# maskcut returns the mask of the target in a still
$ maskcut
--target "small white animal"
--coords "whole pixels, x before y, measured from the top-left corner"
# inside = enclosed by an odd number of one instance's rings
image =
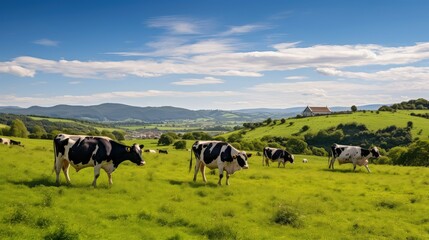
[[[304,163],[308,163],[308,161],[305,157],[302,161]]]

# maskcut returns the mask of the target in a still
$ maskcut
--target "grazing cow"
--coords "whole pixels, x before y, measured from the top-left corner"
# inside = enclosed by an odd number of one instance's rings
[[[156,153],[156,151],[151,149],[145,149],[144,152],[149,153]]]
[[[160,149],[159,152],[159,153],[168,154],[168,150],[164,150]]]
[[[291,163],[295,162],[294,161],[294,156],[288,152],[284,150],[275,148],[266,147],[263,149],[263,153],[262,164],[264,167],[264,162],[268,167],[269,165],[269,161],[276,161],[278,162],[278,166],[279,168],[282,163],[284,168],[287,161],[289,161]]]
[[[6,145],[10,145],[10,142],[11,140],[7,138],[0,138],[0,143]]]
[[[17,141],[10,139],[10,145],[17,145],[22,146],[20,141]]]
[[[231,145],[225,142],[217,141],[197,141],[192,145],[192,150],[195,156],[196,160],[194,176],[193,180],[195,183],[198,171],[201,170],[203,181],[207,182],[205,174],[205,168],[206,166],[211,169],[219,168],[219,178],[218,185],[221,185],[221,181],[223,177],[223,172],[226,171],[226,185],[229,185],[229,177],[237,171],[242,169],[248,169],[249,167],[247,161],[249,155],[246,154],[246,152],[237,150]],[[191,171],[192,165],[192,151],[191,154],[191,159],[189,167],[189,171]]]
[[[54,153],[55,157],[54,168],[56,172],[56,182],[59,186],[59,177],[61,169],[63,170],[66,180],[70,185],[69,169],[69,165],[71,165],[75,168],[77,172],[82,169],[88,167],[94,167],[94,179],[92,185],[96,188],[96,181],[99,176],[101,168],[105,170],[108,176],[109,182],[109,186],[113,184],[111,175],[113,172],[123,161],[128,160],[140,166],[146,164],[141,155],[142,149],[145,146],[135,144],[130,147],[114,141],[107,137],[99,137],[74,135],[58,134],[54,139]]]
[[[305,157],[302,161],[304,163],[308,163],[308,161]]]
[[[329,162],[329,158],[328,157],[329,164],[329,168],[334,169],[334,165],[336,158],[340,164],[349,163],[353,163],[354,168],[352,169],[355,171],[357,165],[362,166],[363,164],[369,173],[371,172],[368,166],[368,159],[373,157],[374,158],[378,158],[380,155],[376,146],[368,150],[357,146],[353,146],[333,144],[331,147],[331,151],[332,157]]]

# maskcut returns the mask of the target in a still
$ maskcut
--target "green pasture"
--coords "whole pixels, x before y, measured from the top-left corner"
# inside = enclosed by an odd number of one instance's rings
[[[414,116],[410,116],[411,112],[420,113],[424,113],[429,112],[428,110],[411,110],[409,111],[402,110],[395,112],[380,112],[377,115],[376,111],[357,112],[352,114],[343,114],[312,117],[293,119],[286,119],[286,122],[282,125],[279,120],[276,125],[263,126],[247,132],[243,137],[245,139],[259,139],[266,135],[290,137],[295,133],[299,133],[304,124],[310,127],[307,132],[317,133],[320,130],[339,125],[340,124],[355,122],[365,124],[369,129],[374,131],[380,129],[393,125],[400,127],[406,127],[408,121],[413,121],[413,129],[411,130],[413,138],[419,137],[420,139],[425,140],[429,139],[429,120],[421,117]],[[223,135],[227,137],[234,132],[231,132]]]
[[[218,175],[212,175],[207,171],[208,184],[204,184],[200,174],[196,183],[192,182],[193,174],[188,172],[190,152],[183,150],[174,150],[170,147],[156,147],[157,140],[134,140],[126,143],[142,143],[149,149],[169,149],[169,155],[143,153],[147,165],[139,167],[130,162],[122,163],[113,175],[113,186],[108,188],[106,175],[103,171],[98,180],[98,188],[91,187],[94,172],[90,167],[77,173],[71,167],[70,174],[73,185],[67,186],[62,174],[60,187],[55,186],[55,175],[52,171],[54,162],[53,158],[52,141],[44,140],[17,139],[26,147],[0,145],[0,239],[299,239],[429,239],[429,168],[370,165],[372,173],[368,174],[364,168],[358,168],[356,172],[352,172],[352,165],[335,165],[335,170],[327,170],[327,157],[297,156],[295,164],[287,164],[285,170],[273,164],[269,167],[262,167],[260,156],[254,156],[249,159],[250,168],[238,172],[231,177],[229,186],[217,186]],[[305,164],[300,161],[305,157],[310,161]]]

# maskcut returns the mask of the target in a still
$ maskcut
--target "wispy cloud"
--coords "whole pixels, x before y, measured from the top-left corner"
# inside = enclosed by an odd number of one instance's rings
[[[285,77],[285,79],[290,80],[301,80],[309,78],[306,76],[287,76],[289,77]]]
[[[251,25],[234,26],[230,27],[230,29],[220,34],[220,36],[227,36],[231,35],[242,34],[251,32],[267,28],[267,26],[255,24],[256,25],[252,25],[250,24]]]
[[[386,47],[378,45],[318,45],[307,47],[298,47],[295,43],[277,44],[274,51],[261,51],[245,52],[229,51],[228,45],[223,45],[216,42],[201,42],[198,44],[184,47],[181,51],[190,54],[174,58],[167,58],[155,60],[150,58],[139,60],[111,61],[50,60],[31,57],[19,57],[9,62],[0,62],[0,72],[15,74],[21,76],[33,76],[36,72],[60,74],[70,77],[79,78],[119,78],[128,76],[151,77],[175,74],[194,74],[214,76],[230,76],[259,77],[268,71],[284,71],[307,68],[318,68],[321,73],[328,74],[328,69],[340,69],[346,67],[377,65],[396,65],[409,64],[424,60],[429,59],[429,42],[420,43],[408,46],[392,47]],[[207,52],[203,46],[218,46],[220,52]],[[404,78],[410,78],[403,74]]]
[[[160,41],[148,43],[148,46],[154,49],[154,51],[148,52],[140,52],[136,51],[128,52],[111,52],[106,54],[112,54],[126,57],[129,56],[144,56],[148,57],[153,56],[160,57],[183,56],[196,55],[216,53],[228,52],[232,52],[234,49],[232,41],[227,39],[209,39],[203,40],[193,43],[187,43],[187,42],[177,38],[165,38]]]
[[[212,77],[204,77],[206,78],[198,79],[185,79],[181,81],[174,82],[171,84],[178,85],[197,85],[214,84],[219,84],[224,83],[224,81],[220,79]]]
[[[17,63],[11,62],[0,62],[0,73],[3,73],[15,75],[22,77],[34,77],[35,73],[35,70],[29,69],[16,64]]]
[[[58,46],[59,42],[57,41],[52,40],[48,39],[44,38],[46,39],[41,39],[33,41],[34,44],[36,44],[44,46],[54,47]]]
[[[147,23],[148,26],[154,28],[162,28],[168,31],[173,34],[199,34],[203,32],[204,27],[208,25],[207,21],[198,20],[182,16],[163,16],[161,17],[151,18]]]

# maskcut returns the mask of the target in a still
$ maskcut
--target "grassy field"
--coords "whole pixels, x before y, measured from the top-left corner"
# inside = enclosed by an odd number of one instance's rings
[[[278,121],[277,125],[272,125],[256,128],[255,130],[249,131],[242,137],[245,139],[256,139],[267,135],[291,137],[292,134],[300,132],[300,130],[304,125],[308,125],[310,127],[308,132],[316,133],[320,130],[339,125],[341,123],[348,123],[355,122],[365,124],[369,130],[376,130],[388,127],[388,126],[395,125],[399,127],[406,127],[408,121],[413,121],[413,129],[411,130],[413,138],[418,137],[423,140],[429,140],[429,120],[421,117],[410,116],[410,112],[421,113],[425,113],[429,112],[428,110],[424,110],[402,111],[404,110],[393,113],[391,112],[381,112],[378,114],[375,112],[367,111],[366,113],[360,112],[349,114],[331,115],[297,119],[287,119],[286,123],[282,124]],[[231,132],[223,135],[227,137],[234,132]],[[291,121],[294,124],[290,125]]]
[[[96,189],[92,188],[93,171],[89,168],[76,173],[71,167],[72,186],[64,186],[64,175],[60,176],[63,184],[59,187],[54,185],[52,141],[43,140],[16,139],[22,141],[26,148],[0,145],[0,239],[205,239],[429,239],[429,168],[369,165],[373,173],[368,174],[363,167],[352,173],[352,165],[336,165],[335,171],[327,170],[327,157],[296,156],[296,163],[279,169],[275,166],[261,167],[261,157],[255,156],[249,159],[250,168],[236,173],[230,180],[231,186],[216,186],[218,176],[207,173],[208,183],[203,185],[200,174],[196,183],[192,183],[192,173],[188,173],[190,152],[169,149],[170,154],[164,155],[144,153],[147,166],[139,167],[128,162],[120,165],[113,175],[113,187],[108,187],[106,174],[102,172]],[[146,148],[157,149],[156,140],[138,141],[145,144]],[[309,164],[300,163],[303,157],[309,159]]]

